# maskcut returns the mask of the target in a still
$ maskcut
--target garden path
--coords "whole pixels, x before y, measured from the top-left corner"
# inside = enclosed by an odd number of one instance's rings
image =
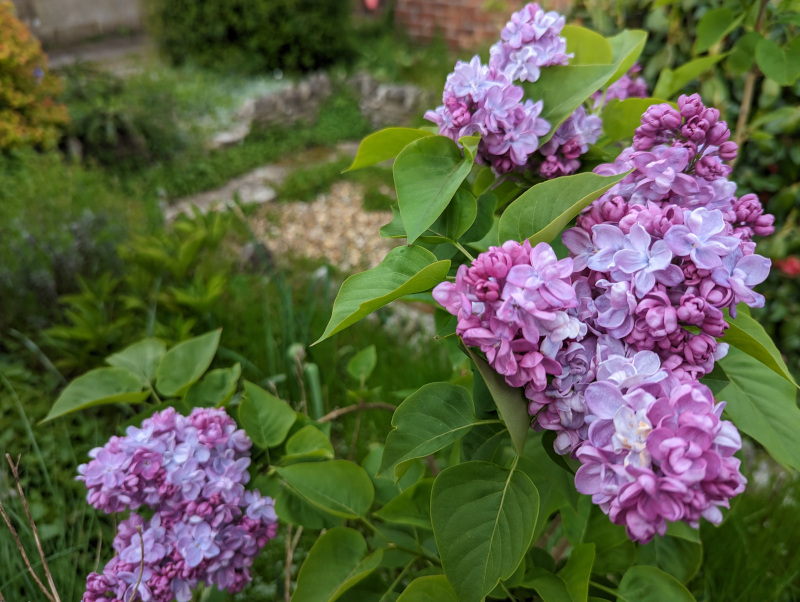
[[[288,174],[296,167],[282,164],[273,164],[260,167],[243,176],[233,179],[219,189],[176,200],[165,209],[165,218],[169,222],[181,214],[191,215],[193,206],[202,212],[228,210],[238,206],[259,205],[255,211],[247,212],[248,223],[258,242],[263,243],[275,257],[291,256],[326,261],[346,273],[373,267],[379,263],[390,249],[397,245],[397,241],[379,237],[376,233],[379,228],[391,221],[392,213],[388,211],[365,211],[363,207],[364,190],[361,185],[346,181],[335,182],[328,192],[320,194],[312,202],[278,202],[278,190]],[[352,142],[347,142],[317,158],[318,163],[330,162],[344,156],[354,156],[358,145]],[[303,169],[311,166],[307,163],[303,163]]]

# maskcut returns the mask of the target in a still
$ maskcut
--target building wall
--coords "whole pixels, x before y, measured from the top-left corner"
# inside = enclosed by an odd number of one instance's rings
[[[519,10],[526,2],[522,0],[396,0],[395,15],[397,22],[404,27],[412,38],[422,42],[428,42],[438,34],[445,40],[451,49],[476,51],[495,42],[500,37],[500,31],[512,12]],[[539,3],[545,9],[563,12],[571,0],[546,0]]]
[[[16,7],[18,16],[28,25],[33,33],[45,44],[54,45],[79,41],[94,36],[117,31],[121,29],[137,30],[142,27],[140,7],[138,0],[12,0]]]

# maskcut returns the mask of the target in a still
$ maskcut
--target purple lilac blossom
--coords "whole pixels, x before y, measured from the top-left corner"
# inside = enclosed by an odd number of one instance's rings
[[[90,451],[91,462],[78,467],[79,479],[84,481],[88,489],[87,499],[91,505],[108,513],[145,506],[154,510],[149,522],[134,513],[120,523],[113,545],[117,554],[100,573],[90,573],[82,602],[129,600],[135,595],[148,602],[188,602],[199,583],[214,584],[221,590],[238,592],[251,580],[250,567],[256,555],[277,532],[277,520],[272,499],[254,491],[247,491],[250,440],[223,409],[195,408],[187,418],[168,408],[145,420],[141,428],[129,427],[125,437],[112,437],[105,446]],[[134,588],[141,576],[141,582],[135,594]]]
[[[573,268],[571,259],[558,260],[551,247],[543,242],[532,249],[528,240],[521,244],[509,240],[501,247],[492,247],[473,261],[471,266],[461,265],[454,282],[443,282],[434,289],[433,296],[449,312],[458,317],[457,331],[466,345],[479,347],[492,367],[512,386],[524,387],[528,398],[547,386],[547,375],[560,376],[562,370],[556,358],[561,349],[568,347],[571,341],[586,334],[586,327],[577,317],[577,298],[570,281]]]

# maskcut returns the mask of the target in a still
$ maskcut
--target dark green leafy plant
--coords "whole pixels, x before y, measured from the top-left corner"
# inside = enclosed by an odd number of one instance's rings
[[[278,70],[295,73],[322,69],[337,63],[347,62],[353,56],[347,33],[351,7],[349,3],[336,0],[204,0],[197,2],[190,0],[148,0],[148,7],[153,32],[160,49],[169,60],[176,64],[195,63],[206,67],[254,72]]]

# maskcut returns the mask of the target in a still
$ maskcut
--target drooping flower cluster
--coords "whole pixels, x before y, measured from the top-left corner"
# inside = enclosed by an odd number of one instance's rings
[[[754,235],[770,235],[773,223],[754,195],[735,197],[736,185],[727,178],[730,168],[722,162],[735,157],[736,149],[717,111],[704,107],[698,95],[680,97],[677,110],[666,104],[648,108],[631,148],[624,150],[614,164],[601,165],[594,171],[606,175],[632,172],[578,216],[577,225],[562,235],[571,257],[559,261],[548,246],[540,244],[528,255],[526,246],[511,241],[478,256],[470,267],[460,266],[455,283],[441,283],[434,291],[434,298],[458,318],[457,332],[467,345],[480,347],[491,364],[513,386],[524,386],[535,428],[556,431],[555,451],[573,454],[582,464],[575,483],[635,540],[645,542],[666,531],[666,521],[682,520],[696,526],[701,516],[717,524],[730,498],[743,491],[745,480],[733,455],[742,445],[736,426],[720,419],[724,403],[716,404],[710,390],[699,381],[727,351],[727,344],[718,342],[728,328],[723,309],[735,317],[738,302],[760,308],[765,299],[752,288],[766,278],[771,262],[755,253]],[[541,312],[557,317],[566,328],[556,331],[543,322]],[[535,365],[537,374],[525,370]]]
[[[519,243],[510,240],[501,247],[492,247],[477,257],[471,266],[460,265],[455,283],[443,282],[434,289],[433,297],[452,314],[458,316],[457,332],[467,345],[480,347],[490,364],[513,387],[524,387],[528,396],[547,387],[547,375],[559,376],[563,371],[555,357],[570,342],[586,334],[586,326],[577,319],[577,298],[569,280],[573,269],[571,259],[558,260],[551,247],[543,242],[532,249],[529,242]]]
[[[256,555],[277,532],[277,519],[271,498],[262,496],[258,491],[247,491],[250,440],[223,409],[195,408],[188,417],[177,414],[173,408],[168,408],[143,421],[141,428],[129,427],[125,437],[112,437],[105,446],[91,451],[92,460],[77,469],[88,489],[87,500],[91,505],[108,513],[149,508],[153,515],[147,520],[135,512],[121,522],[113,544],[116,554],[101,572],[88,575],[83,602],[126,602],[135,598],[147,602],[188,602],[198,584],[216,585],[221,591],[238,592],[251,580],[249,569]]]
[[[540,145],[540,138],[550,132],[551,124],[540,117],[543,108],[542,101],[523,100],[524,90],[514,82],[535,82],[540,78],[542,68],[555,65],[566,65],[570,57],[566,52],[566,39],[559,34],[564,26],[564,17],[555,12],[546,12],[533,2],[513,15],[502,31],[500,41],[491,47],[489,66],[482,65],[476,55],[469,64],[459,61],[453,73],[448,76],[443,95],[443,105],[426,113],[425,118],[437,124],[440,133],[457,141],[462,136],[481,134],[477,161],[492,166],[497,173],[502,174],[517,170],[530,169],[547,178],[574,173],[580,165],[578,159],[599,136],[602,124],[600,118],[589,114],[581,107],[557,130],[552,140],[542,148],[541,156],[535,154]]]
[[[701,517],[717,525],[723,518],[719,507],[728,507],[730,499],[744,490],[746,481],[739,471],[740,461],[732,455],[741,448],[741,439],[736,428],[731,422],[720,419],[725,403],[715,404],[711,391],[697,381],[682,383],[667,371],[661,370],[640,383],[610,380],[594,382],[586,388],[585,398],[591,418],[587,440],[575,452],[582,464],[575,476],[577,490],[590,496],[614,522],[625,526],[630,538],[646,543],[657,533],[664,536],[668,521],[685,521],[696,528]]]

